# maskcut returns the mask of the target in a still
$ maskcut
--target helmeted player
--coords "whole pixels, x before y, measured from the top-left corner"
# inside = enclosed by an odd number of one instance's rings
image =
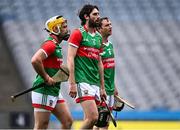
[[[31,59],[32,65],[37,74],[36,78],[33,83],[33,87],[35,87],[39,85],[44,82],[47,84],[42,87],[43,88],[35,89],[32,93],[32,105],[34,108],[34,116],[35,122],[34,129],[46,129],[48,128],[48,124],[51,113],[53,113],[61,123],[61,128],[64,129],[70,129],[73,121],[67,105],[60,92],[60,82],[56,83],[55,82],[52,78],[53,75],[58,71],[61,66],[63,62],[63,60],[62,49],[60,45],[64,39],[66,41],[69,37],[67,24],[67,20],[62,16],[54,16],[46,21],[45,25],[45,29],[49,34],[49,36],[46,41],[42,43],[41,47],[35,53]]]

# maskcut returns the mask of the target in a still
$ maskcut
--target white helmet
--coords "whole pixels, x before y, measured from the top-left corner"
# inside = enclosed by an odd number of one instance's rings
[[[68,21],[64,18],[62,17],[64,16],[61,16],[57,15],[59,16],[55,16],[47,20],[45,24],[45,30],[46,30],[51,33],[57,35],[59,35],[61,33],[60,29],[63,23]],[[54,27],[57,26],[58,30],[58,32],[54,32],[53,27]]]

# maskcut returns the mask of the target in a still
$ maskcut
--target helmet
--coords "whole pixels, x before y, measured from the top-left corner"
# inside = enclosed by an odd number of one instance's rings
[[[45,24],[45,30],[46,30],[51,33],[57,35],[59,35],[61,33],[60,30],[61,27],[64,22],[68,22],[67,21],[64,17],[63,19],[63,16],[58,16],[60,15],[56,16],[55,16],[47,20]],[[54,26],[57,26],[58,30],[58,32],[54,32],[53,29]]]
[[[115,95],[114,99],[114,103],[113,108],[114,111],[121,111],[124,107],[124,102],[120,102]]]

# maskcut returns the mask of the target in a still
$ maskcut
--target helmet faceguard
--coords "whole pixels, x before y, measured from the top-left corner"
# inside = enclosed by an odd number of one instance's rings
[[[55,16],[51,18],[46,21],[45,26],[45,30],[49,32],[50,33],[57,35],[58,35],[62,32],[60,30],[63,23],[67,22],[68,21],[64,18],[62,17],[64,16]],[[54,32],[53,28],[56,26],[58,30],[57,32]]]

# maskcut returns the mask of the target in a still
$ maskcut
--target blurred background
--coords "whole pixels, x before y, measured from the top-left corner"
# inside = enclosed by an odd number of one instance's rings
[[[80,21],[77,15],[79,10],[86,3],[95,4],[99,7],[101,16],[108,16],[112,22],[113,30],[113,34],[110,39],[113,42],[116,56],[116,82],[121,97],[127,100],[137,107],[134,111],[126,106],[119,114],[114,113],[116,119],[120,122],[117,129],[122,129],[124,130],[132,124],[132,130],[138,123],[152,129],[157,129],[161,126],[165,129],[180,129],[180,42],[180,0],[0,0],[0,93],[0,129],[7,128],[33,128],[33,110],[31,103],[30,93],[19,97],[13,104],[10,99],[10,96],[25,89],[31,88],[33,80],[36,74],[31,65],[31,57],[39,48],[41,44],[47,37],[47,33],[44,29],[44,24],[47,19],[56,15],[63,15],[68,21],[68,25],[71,31],[80,26]],[[83,114],[80,105],[77,105],[68,95],[68,88],[67,83],[63,83],[62,88],[62,93],[68,103],[74,119],[79,121],[83,119]],[[59,128],[59,123],[52,115],[49,128]],[[62,43],[64,59],[64,63],[66,63],[67,43]],[[78,127],[78,122],[75,122],[74,128]],[[147,126],[145,124],[150,122]],[[111,126],[112,129],[116,128]]]

